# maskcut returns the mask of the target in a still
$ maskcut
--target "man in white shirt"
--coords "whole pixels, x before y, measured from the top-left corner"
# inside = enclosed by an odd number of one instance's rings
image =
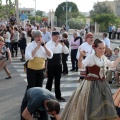
[[[69,53],[69,51],[67,47],[65,46],[64,42],[60,42],[60,38],[59,40],[60,36],[58,35],[60,35],[58,31],[54,31],[53,33],[52,31],[52,40],[48,41],[50,42],[47,42],[46,46],[53,52],[53,57],[52,59],[48,59],[48,63],[47,67],[48,73],[48,78],[46,86],[46,90],[47,89],[51,91],[52,89],[52,85],[54,77],[55,79],[55,95],[57,100],[63,102],[65,102],[65,99],[61,97],[60,82],[62,70],[61,55],[62,53],[67,54]]]
[[[28,44],[25,51],[25,59],[28,60],[27,69],[27,80],[28,84],[27,89],[31,88],[32,87],[42,87],[44,78],[45,62],[45,61],[48,57],[50,60],[53,56],[53,55],[52,51],[48,49],[44,43],[44,41],[42,39],[42,33],[38,30],[37,29],[34,35],[34,41]]]
[[[85,57],[89,55],[94,53],[94,49],[92,47],[94,41],[94,37],[92,33],[90,31],[87,35],[86,33],[85,40],[85,42],[79,46],[77,54],[77,56],[76,56],[78,60],[78,64],[79,64],[80,50],[85,50],[86,52],[86,56],[84,56],[84,60],[85,58]],[[79,81],[83,79],[84,79],[85,73],[86,75],[86,70],[85,69],[81,69],[80,73],[80,77]]]
[[[105,44],[109,49],[110,47],[110,41],[108,37],[107,38],[107,33],[103,33],[102,37]]]

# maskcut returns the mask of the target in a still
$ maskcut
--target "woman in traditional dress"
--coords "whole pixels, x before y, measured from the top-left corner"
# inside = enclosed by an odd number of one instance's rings
[[[83,68],[87,67],[88,73],[85,77],[83,81],[81,81],[79,85],[70,98],[66,106],[61,115],[61,120],[113,120],[117,118],[118,117],[117,114],[112,97],[111,89],[110,88],[108,83],[105,79],[106,67],[115,67],[120,61],[120,57],[118,58],[113,62],[109,61],[104,55],[105,49],[105,45],[102,40],[96,39],[94,42],[93,49],[94,47],[95,53],[96,54],[92,54],[86,57],[85,60],[82,61],[83,57],[87,53],[84,51],[80,51],[80,54],[78,62],[78,66],[80,69]]]
[[[0,36],[0,73],[3,68],[6,73],[7,75],[8,76],[4,79],[11,79],[11,74],[8,68],[6,63],[9,62],[11,63],[12,59],[11,58],[11,53],[8,46],[4,43],[4,38]]]

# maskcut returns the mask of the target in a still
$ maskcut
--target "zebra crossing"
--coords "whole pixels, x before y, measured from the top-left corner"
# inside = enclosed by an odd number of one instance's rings
[[[79,84],[78,81],[79,77],[79,73],[81,72],[77,71],[79,72],[69,72],[69,74],[67,75],[62,75],[61,80],[61,88],[62,98],[63,96],[66,100],[66,102],[60,102],[61,110],[64,108],[69,98],[72,94],[73,92]],[[16,69],[19,74],[23,79],[21,79],[25,81],[23,82],[27,82],[26,75],[26,73],[24,73],[24,70],[23,65],[25,63],[20,61],[21,56],[20,58],[21,55],[19,54],[17,58],[13,58],[12,63],[13,67]],[[68,58],[67,65],[68,63],[68,69],[70,70],[72,67],[70,59],[70,55]],[[112,88],[111,86],[112,93],[116,93],[114,92],[119,88]],[[43,86],[45,88],[47,80],[48,79],[44,79]],[[52,87],[52,92],[54,95],[54,84]]]

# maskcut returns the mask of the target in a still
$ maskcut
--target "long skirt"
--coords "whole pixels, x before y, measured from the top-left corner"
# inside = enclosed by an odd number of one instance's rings
[[[67,103],[67,104],[61,115],[61,120],[113,120],[118,117],[117,114],[114,104],[110,87],[107,81],[91,81],[83,80],[79,85],[72,95]]]

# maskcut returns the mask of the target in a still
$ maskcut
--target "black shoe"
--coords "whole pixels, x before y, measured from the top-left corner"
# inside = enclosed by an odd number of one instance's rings
[[[68,73],[69,72],[64,72],[63,75],[67,75]]]
[[[11,79],[11,76],[7,77],[4,79]]]
[[[112,81],[110,81],[107,83],[112,84]]]
[[[70,71],[75,71],[75,69],[71,69]]]
[[[56,99],[60,102],[66,102],[66,100],[62,97]]]
[[[25,62],[26,61],[22,59],[21,62]]]
[[[76,69],[75,72],[78,72],[78,69]]]

